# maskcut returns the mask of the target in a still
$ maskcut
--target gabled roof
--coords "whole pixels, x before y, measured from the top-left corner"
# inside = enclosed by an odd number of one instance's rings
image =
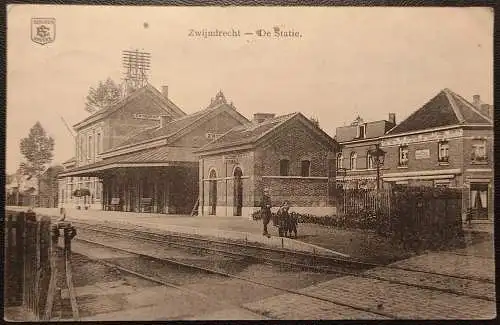
[[[396,134],[454,125],[481,124],[487,125],[492,123],[491,119],[483,114],[461,96],[446,88],[441,91],[433,98],[422,107],[414,112],[407,118],[386,133],[389,134]]]
[[[169,108],[179,115],[183,116],[187,114],[181,110],[181,109],[170,100],[166,98],[159,92],[156,88],[149,84],[136,90],[115,104],[99,110],[81,121],[72,126],[75,128],[80,128],[86,125],[91,122],[99,120],[109,115],[128,104],[134,99],[144,94],[148,93],[153,96],[153,98],[157,99],[163,104],[164,108],[168,107]]]
[[[186,131],[191,129],[206,120],[212,115],[225,111],[232,115],[243,123],[247,123],[249,121],[235,109],[232,105],[226,103],[225,99],[218,101],[222,95],[220,91],[215,100],[208,107],[198,112],[175,119],[161,127],[150,127],[142,130],[124,140],[122,143],[106,152],[106,153],[120,150],[126,147],[131,147],[138,144],[164,139],[172,139]]]
[[[283,125],[295,118],[300,119],[307,122],[311,128],[317,129],[321,134],[324,137],[331,143],[335,143],[337,142],[318,127],[313,124],[310,120],[306,118],[299,112],[289,114],[280,116],[266,120],[260,123],[250,122],[232,129],[217,139],[209,143],[197,151],[199,153],[212,151],[227,148],[232,148],[243,145],[254,144],[263,139],[268,135],[275,131]]]

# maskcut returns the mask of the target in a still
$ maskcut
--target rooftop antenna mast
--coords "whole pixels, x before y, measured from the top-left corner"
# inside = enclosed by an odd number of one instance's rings
[[[75,137],[75,135],[74,135],[72,130],[71,129],[68,124],[62,116],[60,116],[61,119],[69,132],[74,139]]]
[[[151,53],[141,51],[137,50],[126,50],[122,51],[122,64],[125,70],[124,73],[124,88],[125,95],[133,91],[146,85],[148,81],[148,73],[150,69],[150,65]]]

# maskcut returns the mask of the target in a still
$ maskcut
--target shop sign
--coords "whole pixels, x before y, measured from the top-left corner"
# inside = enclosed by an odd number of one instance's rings
[[[140,113],[135,113],[134,115],[133,113],[133,118],[137,119],[150,120],[159,120],[159,115],[155,115]]]
[[[430,149],[420,149],[415,151],[415,159],[426,159],[430,158]]]

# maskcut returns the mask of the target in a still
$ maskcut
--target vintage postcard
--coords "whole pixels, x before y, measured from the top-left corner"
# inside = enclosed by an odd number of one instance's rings
[[[4,319],[11,321],[279,320],[496,319],[494,230],[493,125],[493,9],[485,7],[214,7],[27,5],[7,5],[7,152],[5,178]]]

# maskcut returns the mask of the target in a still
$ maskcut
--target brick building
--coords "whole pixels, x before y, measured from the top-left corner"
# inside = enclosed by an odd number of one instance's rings
[[[337,154],[337,179],[338,185],[344,188],[376,188],[376,167],[370,153],[374,149],[376,144],[379,144],[383,135],[396,125],[395,114],[391,113],[388,120],[382,120],[370,122],[365,122],[358,116],[355,121],[348,126],[338,127],[336,130],[336,139],[341,145],[340,151]]]
[[[449,89],[444,89],[423,106],[417,110],[406,119],[379,137],[371,140],[375,143],[379,143],[382,149],[386,152],[384,165],[381,170],[381,177],[385,185],[394,184],[413,186],[448,186],[462,189],[464,216],[467,209],[472,208],[476,219],[493,219],[493,136],[492,107],[481,102],[479,96],[474,96],[474,105]],[[344,152],[354,151],[359,141],[340,141]],[[375,168],[365,171],[367,177],[372,179],[375,175]]]
[[[269,187],[273,205],[278,206],[285,200],[290,200],[292,211],[323,215],[334,213],[335,167],[335,153],[338,148],[337,142],[320,129],[316,124],[299,113],[275,117],[271,114],[255,114],[253,121],[234,128],[196,152],[200,155],[199,170],[200,214],[205,215],[248,216],[258,208],[264,188]]]
[[[133,134],[146,127],[155,127],[161,115],[172,119],[187,115],[168,98],[168,88],[164,86],[161,93],[149,84],[127,95],[117,103],[96,112],[73,126],[77,134],[75,138],[75,156],[62,164],[68,172],[73,169],[91,165],[101,160],[101,154],[115,147]],[[64,173],[67,177],[59,179],[59,204],[70,208],[87,206],[96,209],[102,208],[102,197],[103,189],[101,179],[88,174]],[[89,197],[77,197],[73,196],[75,189],[88,189],[91,194]]]
[[[223,94],[219,92],[206,109],[187,115],[178,110],[158,105],[146,105],[151,102],[140,103],[136,106],[123,106],[109,122],[113,126],[109,130],[112,139],[108,139],[108,149],[104,148],[100,153],[98,159],[89,164],[79,165],[72,169],[66,171],[64,175],[68,177],[92,177],[102,180],[102,209],[114,208],[123,211],[190,214],[198,198],[198,158],[193,151],[234,127],[249,121],[239,113],[232,104],[228,104]],[[151,86],[142,91],[152,92],[148,97],[153,103],[156,96]],[[133,119],[148,122],[134,124]],[[126,131],[129,136],[122,136]]]

